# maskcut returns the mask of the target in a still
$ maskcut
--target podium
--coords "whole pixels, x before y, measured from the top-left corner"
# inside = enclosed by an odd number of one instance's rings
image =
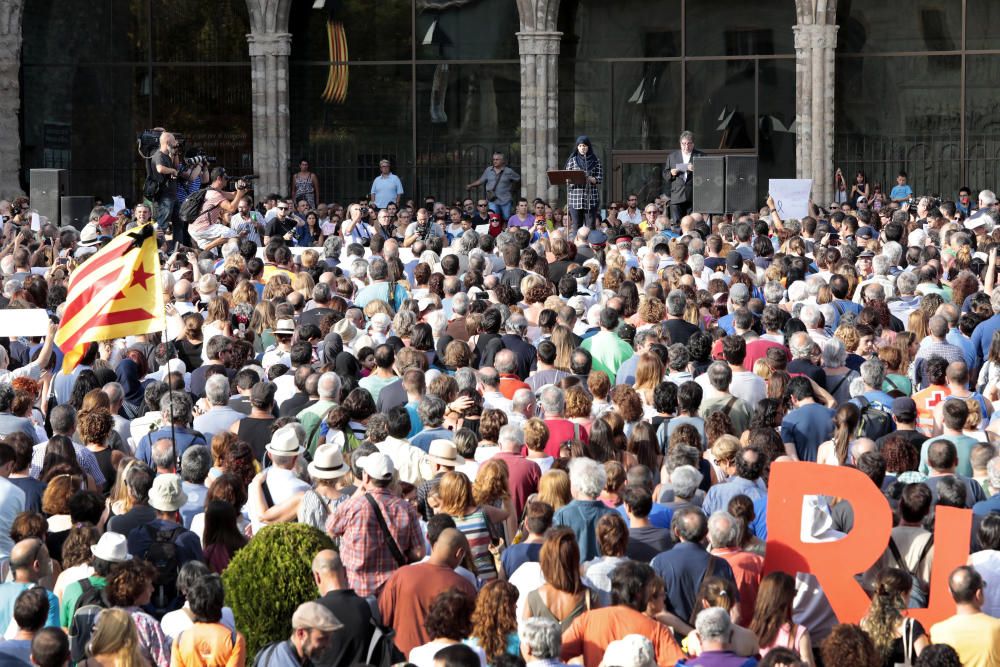
[[[566,202],[564,220],[564,225],[568,228],[572,224],[569,212],[568,199],[568,194],[570,185],[582,186],[587,183],[587,177],[586,172],[579,170],[563,170],[555,169],[546,171],[550,184],[557,187],[566,186]]]

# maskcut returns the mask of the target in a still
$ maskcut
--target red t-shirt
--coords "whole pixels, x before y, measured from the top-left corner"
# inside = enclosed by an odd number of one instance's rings
[[[520,517],[528,498],[536,492],[541,475],[541,470],[535,462],[528,460],[525,456],[508,452],[500,452],[491,457],[503,461],[507,464],[509,475],[509,489],[516,516]]]

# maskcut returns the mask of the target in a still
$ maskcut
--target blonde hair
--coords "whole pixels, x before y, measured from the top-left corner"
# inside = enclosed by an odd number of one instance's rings
[[[90,657],[106,656],[115,658],[113,664],[117,667],[142,667],[147,664],[141,653],[136,625],[127,611],[117,608],[110,608],[99,613],[87,651]]]
[[[378,313],[382,313],[388,315],[391,319],[394,315],[394,312],[387,302],[383,300],[373,300],[366,305],[363,310],[364,314],[367,319],[371,319],[372,316]]]
[[[440,504],[439,512],[460,517],[467,515],[467,509],[474,504],[474,497],[472,485],[468,478],[462,473],[450,471],[442,475],[438,489]]]
[[[725,461],[731,461],[740,450],[741,446],[739,441],[735,436],[729,435],[723,435],[713,442],[710,450],[717,463]]]
[[[306,300],[311,299],[312,295],[312,291],[315,286],[315,282],[310,274],[306,272],[298,272],[292,280],[292,286],[293,290],[298,292],[303,295]]]
[[[540,477],[538,488],[538,500],[548,503],[555,511],[571,502],[570,478],[565,471],[557,469],[551,469]]]
[[[772,370],[765,357],[761,357],[756,360],[751,371],[756,375],[766,380],[770,379],[772,374]]]

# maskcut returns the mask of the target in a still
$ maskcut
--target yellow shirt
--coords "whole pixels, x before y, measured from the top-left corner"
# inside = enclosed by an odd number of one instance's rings
[[[195,623],[194,626],[184,631],[174,640],[171,653],[171,667],[244,667],[246,663],[246,642],[242,633],[232,631],[226,626],[215,623]]]
[[[930,642],[936,644],[948,644],[957,652],[963,667],[995,667],[1000,665],[1000,620],[981,612],[973,615],[957,615],[933,625],[930,630]]]

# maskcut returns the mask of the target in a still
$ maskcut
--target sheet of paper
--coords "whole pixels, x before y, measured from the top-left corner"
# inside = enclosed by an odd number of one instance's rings
[[[30,223],[30,229],[35,232],[40,231],[41,227],[41,221],[40,217],[38,213],[32,213]]]
[[[812,179],[769,179],[768,191],[773,199],[777,211],[782,220],[805,218],[808,214],[808,203],[810,198]]]
[[[111,211],[111,214],[117,216],[119,212],[126,208],[124,197],[120,196],[113,196],[113,203]]]
[[[31,337],[47,335],[50,319],[45,309],[15,309],[6,311],[6,316],[0,319],[0,337]]]
[[[679,172],[687,172],[689,167],[688,163],[677,163],[674,168]]]

